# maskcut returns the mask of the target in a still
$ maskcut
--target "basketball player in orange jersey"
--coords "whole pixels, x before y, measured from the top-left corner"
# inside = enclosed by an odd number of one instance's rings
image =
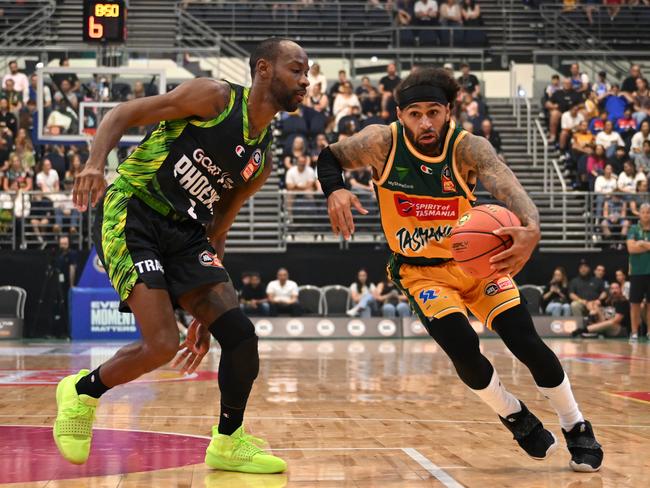
[[[333,231],[347,238],[355,231],[351,208],[366,213],[356,196],[346,189],[340,173],[345,170],[371,166],[380,210],[382,226],[392,253],[388,268],[389,276],[408,297],[411,306],[432,336],[448,354],[461,380],[497,413],[520,446],[534,459],[544,459],[558,447],[557,440],[527,408],[504,387],[489,360],[480,352],[478,337],[468,321],[466,307],[488,327],[498,333],[512,353],[529,368],[540,392],[548,399],[558,415],[571,457],[570,466],[575,471],[596,472],[602,464],[603,453],[589,422],[585,420],[574,398],[569,381],[557,357],[542,341],[511,277],[521,270],[540,239],[539,216],[536,207],[509,168],[500,160],[487,140],[464,132],[450,117],[459,86],[443,69],[423,68],[408,76],[397,88],[398,120],[389,126],[371,125],[352,137],[331,145],[319,155],[318,176],[328,201],[328,211]],[[458,219],[476,201],[472,191],[477,180],[521,219],[522,226],[502,228],[494,233],[513,237],[513,246],[492,258],[496,279],[479,280],[466,276],[451,258],[449,236]]]

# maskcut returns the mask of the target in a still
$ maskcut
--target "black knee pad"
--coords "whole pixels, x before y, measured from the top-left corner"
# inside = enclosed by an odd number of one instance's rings
[[[232,408],[244,408],[254,382],[259,371],[258,339],[256,335],[254,325],[238,307],[226,312],[208,328],[221,346],[221,355],[218,378],[222,403]]]
[[[246,315],[242,312],[240,308],[233,308],[223,314],[209,326],[209,331],[218,342],[223,350],[233,349],[243,341],[252,337],[256,337],[254,325]]]
[[[538,386],[551,388],[559,385],[564,380],[564,371],[556,355],[540,338],[534,326],[533,320],[528,310],[522,303],[497,315],[492,322],[492,327],[499,335],[510,351],[523,363],[528,367]]]
[[[442,318],[428,320],[426,326],[427,330],[450,358],[461,380],[472,389],[482,389],[488,386],[494,370],[491,364],[480,351],[478,336],[469,323],[467,317],[460,313],[453,313]]]

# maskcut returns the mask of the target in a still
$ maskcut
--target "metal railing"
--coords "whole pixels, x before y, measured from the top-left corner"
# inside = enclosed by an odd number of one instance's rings
[[[293,192],[264,189],[244,205],[228,235],[227,252],[285,252],[288,243],[334,244],[343,248],[361,243],[383,245],[385,241],[379,217],[379,210],[373,192],[357,193],[363,206],[370,212],[367,216],[353,212],[356,232],[349,242],[332,234],[324,196],[319,192]],[[577,251],[584,250],[596,250],[625,243],[624,228],[639,219],[630,211],[634,199],[637,212],[641,203],[650,201],[650,194],[604,194],[565,191],[556,192],[530,192],[530,197],[540,206],[542,235],[541,248]],[[81,214],[72,208],[70,193],[62,192],[46,194],[39,192],[0,192],[0,248],[22,249],[29,248],[41,248],[55,245],[59,234],[71,235],[71,244],[78,248],[88,248],[91,244],[90,231],[95,209]],[[619,195],[626,203],[626,216],[604,224],[603,209],[612,195]],[[550,169],[559,173],[559,168],[555,165]]]

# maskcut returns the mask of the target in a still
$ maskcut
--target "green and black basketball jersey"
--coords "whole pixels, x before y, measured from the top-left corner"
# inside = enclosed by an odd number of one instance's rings
[[[403,126],[398,122],[391,123],[393,144],[384,169],[380,178],[374,180],[376,186],[382,226],[389,246],[393,252],[411,259],[416,258],[423,262],[434,259],[451,259],[450,245],[448,238],[461,215],[471,208],[475,198],[471,190],[458,171],[455,162],[454,154],[456,146],[467,134],[452,121],[449,126],[441,155],[437,157],[431,157],[421,154],[410,143],[404,132]]]
[[[267,127],[256,139],[249,138],[248,111],[248,88],[230,83],[231,89],[229,102],[226,109],[216,117],[207,121],[194,117],[176,120],[161,121],[145,138],[136,149],[118,168],[119,176],[114,185],[131,191],[139,198],[163,215],[174,215],[192,218],[206,225],[212,218],[214,204],[219,201],[224,192],[243,185],[261,174],[265,164],[265,153],[272,137]]]

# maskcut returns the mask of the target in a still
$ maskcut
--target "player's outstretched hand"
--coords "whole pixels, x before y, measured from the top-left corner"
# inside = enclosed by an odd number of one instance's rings
[[[94,207],[103,194],[106,184],[103,167],[99,168],[87,164],[80,174],[76,176],[73,191],[73,202],[76,208],[82,212],[87,210],[90,196],[90,203]]]
[[[344,189],[339,189],[330,194],[327,201],[328,205],[328,213],[332,229],[335,235],[342,234],[347,241],[354,232],[354,222],[352,214],[352,206],[364,216],[369,213],[361,204],[357,196],[348,190]]]
[[[187,336],[184,342],[179,345],[180,352],[172,362],[172,368],[182,364],[181,371],[182,374],[190,374],[194,372],[201,362],[203,358],[209,351],[211,336],[207,328],[195,319],[194,319],[188,328],[187,332]]]
[[[540,239],[540,234],[539,227],[535,225],[528,225],[530,226],[503,227],[492,232],[499,236],[510,236],[513,240],[512,246],[508,249],[496,255],[491,258],[492,268],[500,277],[509,274],[513,276],[520,272],[534,251]]]

